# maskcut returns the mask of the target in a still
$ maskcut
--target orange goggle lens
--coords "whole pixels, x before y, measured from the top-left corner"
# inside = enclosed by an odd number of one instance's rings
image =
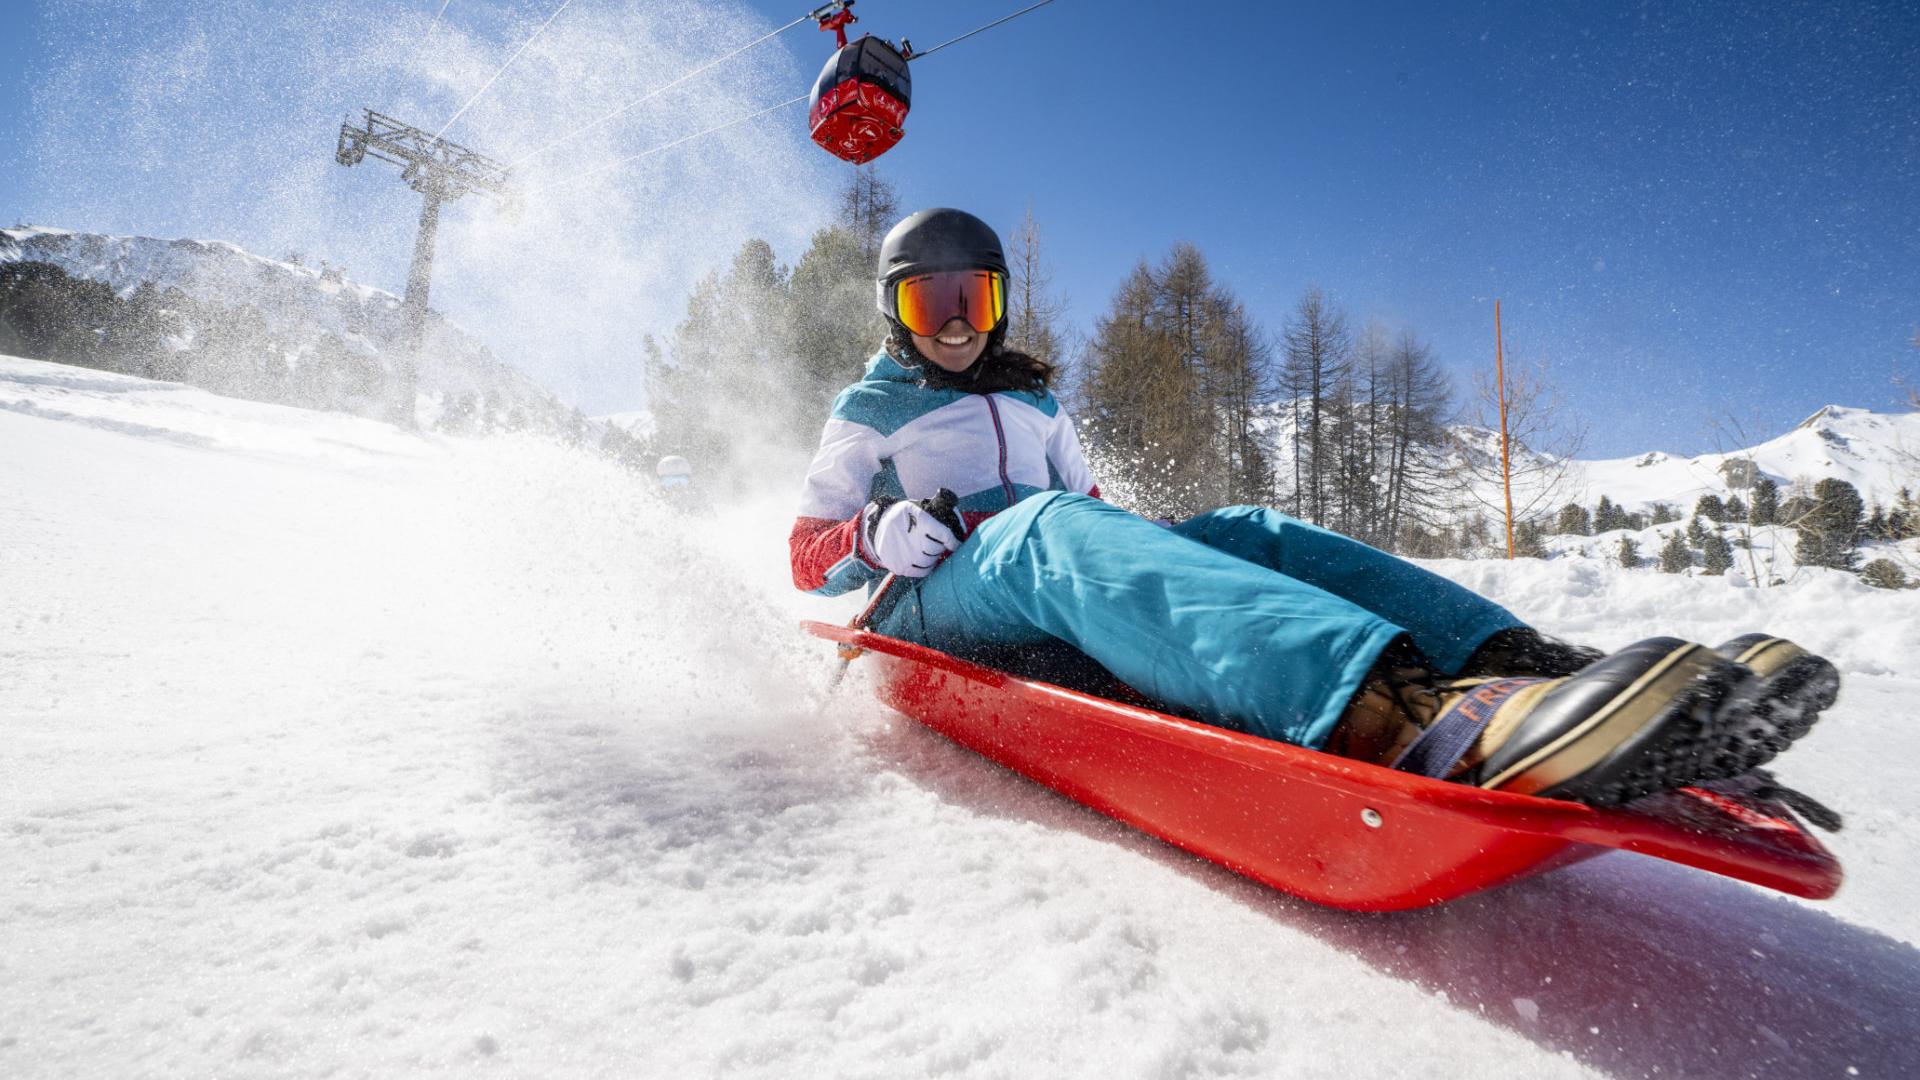
[[[913,333],[925,337],[935,336],[953,318],[961,318],[977,333],[990,333],[1005,317],[1006,279],[1002,273],[986,270],[941,271],[903,279],[894,285],[895,317]]]

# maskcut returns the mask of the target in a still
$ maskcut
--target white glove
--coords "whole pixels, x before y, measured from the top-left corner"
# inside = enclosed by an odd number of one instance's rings
[[[886,504],[870,503],[863,512],[861,529],[865,553],[869,560],[902,577],[919,578],[928,575],[947,554],[958,548],[961,541],[949,527],[939,521],[923,506],[915,502],[902,500]]]

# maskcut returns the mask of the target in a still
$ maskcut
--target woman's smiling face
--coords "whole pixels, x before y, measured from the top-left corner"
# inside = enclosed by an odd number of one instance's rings
[[[948,372],[957,373],[965,371],[977,361],[986,346],[988,336],[975,330],[963,319],[957,316],[947,322],[937,335],[930,337],[915,334],[911,335],[913,343],[920,354]]]

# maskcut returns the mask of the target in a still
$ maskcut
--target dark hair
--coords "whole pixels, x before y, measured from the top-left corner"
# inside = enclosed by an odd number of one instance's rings
[[[1056,370],[1055,365],[1004,345],[1007,327],[1004,322],[989,335],[985,350],[974,364],[962,372],[950,372],[924,357],[913,343],[910,332],[901,324],[890,320],[890,331],[885,343],[887,352],[905,366],[919,368],[922,386],[978,393],[1013,391],[1045,393]]]

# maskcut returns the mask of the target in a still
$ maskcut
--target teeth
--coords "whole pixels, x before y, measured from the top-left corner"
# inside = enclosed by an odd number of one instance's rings
[[[955,337],[943,336],[936,339],[942,344],[952,346],[959,346],[967,344],[970,340],[970,336],[961,336]]]

